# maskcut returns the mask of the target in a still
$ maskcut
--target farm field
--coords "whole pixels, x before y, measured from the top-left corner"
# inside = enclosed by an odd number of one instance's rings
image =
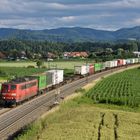
[[[134,107],[139,107],[140,103],[140,69],[136,68],[137,69],[133,69],[122,72],[111,76],[107,78],[106,78],[100,82],[93,88],[87,93],[87,95],[88,97],[93,99],[94,101],[95,102],[100,103],[113,104],[129,106]]]
[[[127,112],[123,111],[113,110],[100,108],[93,105],[85,104],[78,104],[76,99],[71,101],[67,103],[62,104],[62,106],[56,111],[48,115],[45,119],[46,120],[41,120],[31,125],[27,132],[25,131],[24,130],[24,134],[19,137],[15,139],[17,140],[25,140],[29,139],[40,140],[44,139],[47,140],[139,140],[140,138],[140,113]]]
[[[51,67],[55,67],[53,66],[57,65],[57,68],[62,69],[73,69],[75,65],[79,65],[87,63],[84,61],[86,60],[80,61],[69,61],[65,60],[67,61],[54,61],[46,62],[45,61],[44,66],[49,67],[50,66]],[[36,66],[36,62],[0,62],[0,67],[25,67],[32,66]],[[89,61],[89,63],[93,63],[93,61]]]
[[[16,76],[17,77],[21,77],[34,74],[35,73],[43,72],[47,70],[44,68],[39,69],[37,68],[27,68],[23,67],[25,68],[19,67],[0,67],[0,81],[10,79],[8,78],[12,78]]]

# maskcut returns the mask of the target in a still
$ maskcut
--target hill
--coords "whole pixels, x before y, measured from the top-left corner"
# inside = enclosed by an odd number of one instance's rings
[[[87,28],[82,28],[78,27],[68,28],[48,29],[42,30],[28,30],[18,29],[4,28],[0,28],[0,39],[14,39],[29,40],[33,40],[44,41],[45,40],[57,42],[67,42],[90,41],[114,41],[124,39],[122,40],[135,39],[140,40],[140,26],[136,26],[138,27],[130,28],[123,28],[119,30],[115,31],[96,30],[95,29]]]

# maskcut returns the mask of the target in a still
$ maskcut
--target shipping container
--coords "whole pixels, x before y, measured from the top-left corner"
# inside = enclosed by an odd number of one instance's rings
[[[52,79],[53,75],[52,77],[53,74],[48,72],[46,72],[46,81],[47,87],[49,87],[53,85],[53,80]]]
[[[138,63],[138,58],[133,59],[135,60],[135,63]]]
[[[122,66],[123,64],[123,59],[118,59],[117,62],[117,66]]]
[[[114,67],[115,67],[119,66],[117,64],[117,60],[113,60],[113,63]]]
[[[140,58],[139,56],[138,61],[140,64]]]
[[[106,68],[105,62],[101,63],[100,68],[102,69],[100,70],[105,70]]]
[[[114,65],[113,61],[106,61],[105,64],[106,68],[112,68]]]
[[[39,91],[46,88],[47,86],[46,80],[47,76],[46,78],[46,73],[42,73],[40,74],[36,74],[32,76],[35,77],[36,77],[38,81],[38,87]]]
[[[103,70],[101,69],[102,65],[101,63],[100,63],[95,63],[94,66],[94,71],[97,72]]]
[[[60,83],[63,82],[64,76],[64,70],[50,70],[46,72],[49,73],[51,75],[52,79],[52,85],[55,85]]]
[[[131,64],[131,60],[130,59],[126,59],[126,64]]]
[[[94,65],[90,64],[89,67],[89,74],[94,74]]]
[[[79,66],[74,66],[74,73],[77,74],[81,75],[85,75],[89,73],[89,67],[91,66],[87,65],[83,65]]]
[[[126,65],[126,60],[124,59],[122,59],[123,65]]]
[[[131,58],[130,60],[131,64],[134,64],[135,63],[135,59]]]

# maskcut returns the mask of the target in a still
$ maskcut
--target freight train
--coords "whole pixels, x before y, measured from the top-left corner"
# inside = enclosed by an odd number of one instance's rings
[[[63,84],[67,83],[67,80],[71,81],[72,77],[68,78],[70,79],[65,79],[64,74],[64,70],[50,70],[43,73],[36,74],[31,76],[28,76],[21,78],[14,79],[6,83],[3,83],[1,87],[1,92],[2,100],[4,101],[5,105],[10,104],[18,104],[35,96],[45,93],[49,90],[55,88],[56,86],[60,86]],[[111,61],[101,62],[103,63],[88,64],[74,67],[74,77],[79,76],[79,78],[84,77],[88,75],[90,75],[106,70],[118,67],[125,66],[133,64],[140,63],[140,58],[133,58],[131,59],[120,59]]]

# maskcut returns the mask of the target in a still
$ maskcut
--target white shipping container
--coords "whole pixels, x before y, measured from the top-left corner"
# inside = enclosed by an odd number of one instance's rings
[[[131,62],[131,60],[130,59],[126,59],[126,64],[130,64]]]
[[[126,59],[123,59],[123,65],[126,65]]]
[[[113,67],[117,67],[117,60],[113,60]]]
[[[63,82],[64,78],[64,70],[50,70],[46,72],[53,74],[52,75],[52,85],[55,85],[60,83]]]
[[[138,63],[138,58],[135,58],[135,63]]]
[[[132,63],[134,64],[135,63],[135,59],[132,59]]]
[[[106,61],[105,64],[107,68],[111,68],[114,67],[114,62],[112,61]]]
[[[80,66],[75,66],[74,69],[74,73],[77,74],[84,75],[89,73],[89,65],[84,65]]]

